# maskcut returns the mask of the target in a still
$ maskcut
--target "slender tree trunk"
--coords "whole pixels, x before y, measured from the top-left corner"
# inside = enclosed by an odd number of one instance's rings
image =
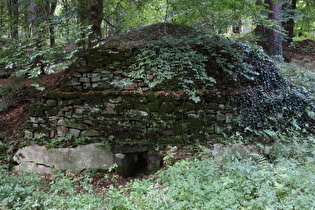
[[[91,33],[89,36],[88,44],[88,48],[90,48],[94,46],[96,44],[93,42],[102,37],[101,26],[104,14],[103,11],[103,0],[91,0],[90,3],[90,16],[88,22],[88,23],[91,27]]]
[[[18,39],[19,37],[18,25],[19,23],[19,5],[18,0],[8,0],[8,12],[10,20],[9,22],[10,26],[10,34],[12,39]]]
[[[284,28],[286,32],[287,30],[288,39],[287,37],[287,42],[291,42],[293,41],[294,33],[294,25],[295,23],[294,18],[295,12],[297,5],[298,0],[292,0],[288,6],[287,7],[289,10],[289,19],[288,21],[284,23]]]
[[[4,18],[5,20],[4,15],[4,3],[0,2],[0,26],[2,29],[5,25],[5,23]]]
[[[258,38],[257,44],[262,47],[264,51],[267,51],[268,47],[267,46],[267,36],[265,27],[261,24],[259,23],[256,27],[254,31],[255,34]],[[262,6],[264,2],[262,1],[264,0],[256,0],[256,3],[255,4],[259,6]]]
[[[36,11],[37,9],[36,10],[35,0],[30,0],[30,15],[31,25],[32,35],[35,36],[38,32],[38,19]]]
[[[281,30],[280,26],[275,26],[272,28],[267,30],[268,44],[268,54],[276,59],[281,62],[283,61],[282,56],[283,55],[282,48],[282,38],[280,33],[278,32]],[[270,20],[274,20],[276,24],[281,24],[281,10],[282,6],[281,4],[281,0],[267,0],[266,2],[269,6],[269,10],[271,11],[268,16]]]
[[[42,49],[42,46],[44,42],[43,36],[43,32],[40,27],[40,18],[42,18],[43,8],[40,7],[42,2],[41,2],[34,0],[30,0],[30,7],[32,26],[32,37],[36,50],[39,51]],[[34,68],[39,67],[41,72],[39,73],[44,74],[45,74],[44,69],[44,65],[42,61],[42,55],[40,55],[36,54],[36,55],[32,60],[32,67]]]
[[[83,32],[82,31],[81,38],[83,39],[79,44],[79,46],[83,47],[83,49],[92,47],[95,45],[95,41],[102,36],[101,29],[101,24],[103,17],[104,13],[103,12],[103,0],[89,0],[91,1],[84,0],[80,0],[78,3],[78,9],[79,23],[83,26],[90,26],[91,31],[88,37],[88,39],[87,43],[83,42],[85,36],[87,35]]]
[[[50,40],[50,45],[52,48],[55,44],[55,32],[54,27],[53,18],[57,5],[57,0],[54,0],[49,3],[46,4],[50,4],[49,7],[49,15],[48,20],[49,24]]]

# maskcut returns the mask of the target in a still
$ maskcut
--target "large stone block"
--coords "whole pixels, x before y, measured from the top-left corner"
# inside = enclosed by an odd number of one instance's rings
[[[36,172],[41,173],[50,173],[54,170],[71,170],[75,171],[87,169],[109,169],[114,163],[113,159],[113,155],[111,151],[103,146],[103,144],[91,144],[89,145],[79,146],[75,148],[54,148],[48,149],[43,146],[34,145],[25,147],[19,150],[18,151],[13,159],[19,164],[15,168],[16,171]]]

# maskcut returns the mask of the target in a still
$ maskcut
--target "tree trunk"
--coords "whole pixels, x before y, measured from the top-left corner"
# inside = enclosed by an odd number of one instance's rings
[[[101,29],[101,25],[104,14],[103,11],[103,0],[91,0],[90,3],[90,11],[89,24],[91,27],[91,33],[89,37],[88,44],[88,48],[94,47],[95,43],[93,43],[93,42],[102,37]]]
[[[257,35],[258,39],[257,44],[262,47],[264,51],[267,51],[268,50],[267,43],[267,36],[265,27],[261,24],[259,23],[256,27],[254,31],[256,37]],[[259,6],[262,6],[263,4],[263,0],[257,0],[255,4]]]
[[[49,4],[49,11],[48,20],[49,24],[50,40],[50,45],[52,48],[55,44],[55,33],[53,21],[53,17],[57,6],[57,0],[52,0],[54,1],[48,2],[46,3]]]
[[[87,48],[91,48],[95,45],[95,41],[102,36],[101,29],[101,24],[103,17],[104,13],[103,12],[103,0],[89,0],[91,1],[84,0],[80,0],[78,3],[78,7],[79,23],[83,25],[84,26],[90,26],[91,31],[88,37],[87,46]],[[83,40],[79,43],[80,46],[85,48],[86,44]],[[81,36],[82,40],[86,35],[83,31]]]
[[[19,37],[18,25],[19,23],[19,5],[18,0],[8,0],[8,12],[10,20],[9,22],[10,26],[10,34],[12,39],[18,39]]]
[[[295,12],[297,5],[297,1],[299,0],[292,0],[289,5],[287,5],[288,10],[289,8],[288,16],[289,14],[289,18],[288,21],[284,23],[284,28],[287,33],[288,37],[287,38],[287,42],[291,42],[293,41],[294,33],[294,25],[295,23],[294,18]]]
[[[275,26],[272,28],[267,30],[268,44],[268,54],[276,59],[281,62],[283,62],[282,55],[282,38],[280,33],[279,33],[281,29],[280,26]],[[268,15],[269,19],[274,21],[275,23],[280,25],[281,23],[281,8],[282,8],[281,4],[281,0],[267,0],[266,2],[269,6],[269,10],[271,11]]]
[[[30,0],[30,13],[31,25],[32,35],[35,36],[38,32],[39,22],[38,24],[38,19],[36,11],[37,9],[36,10],[35,0]]]

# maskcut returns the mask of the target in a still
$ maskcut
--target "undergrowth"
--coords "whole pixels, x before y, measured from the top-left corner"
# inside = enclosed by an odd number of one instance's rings
[[[277,68],[281,70],[283,77],[287,82],[282,84],[282,88],[277,88],[273,90],[266,91],[261,87],[251,89],[245,94],[240,95],[239,99],[240,105],[239,111],[244,117],[240,122],[241,127],[244,127],[244,131],[248,133],[269,138],[281,138],[281,136],[300,136],[307,135],[310,133],[314,133],[315,127],[315,92],[314,88],[315,82],[315,74],[312,72],[306,71],[292,63],[286,63],[284,64],[277,64]]]
[[[313,181],[315,177],[315,160],[314,156],[315,146],[315,137],[310,137],[303,139],[288,139],[292,143],[279,142],[272,145],[268,155],[252,154],[244,158],[238,154],[224,154],[213,158],[210,150],[205,148],[190,158],[179,161],[172,165],[167,166],[167,170],[161,170],[146,179],[130,181],[127,185],[118,187],[110,186],[106,188],[96,190],[92,184],[92,178],[88,176],[58,173],[48,176],[23,173],[23,174],[9,173],[4,170],[0,170],[0,207],[6,209],[311,209],[315,207],[314,201],[315,197]],[[105,173],[104,178],[107,178]]]
[[[127,83],[139,79],[145,82],[154,90],[183,90],[195,102],[207,103],[207,99],[212,97],[213,92],[238,92],[227,96],[230,100],[231,107],[235,108],[236,118],[235,123],[238,131],[243,134],[271,139],[275,139],[285,135],[295,136],[300,134],[306,135],[315,131],[315,124],[314,80],[310,76],[307,85],[297,73],[292,78],[286,79],[280,69],[291,69],[291,75],[298,71],[284,65],[280,66],[258,48],[235,42],[219,36],[190,29],[186,33],[181,35],[164,33],[159,37],[155,37],[151,40],[132,37],[128,39],[122,39],[117,45],[121,48],[131,49],[135,54],[135,61],[130,72],[126,72],[127,79],[123,82]],[[296,85],[301,83],[304,87]]]

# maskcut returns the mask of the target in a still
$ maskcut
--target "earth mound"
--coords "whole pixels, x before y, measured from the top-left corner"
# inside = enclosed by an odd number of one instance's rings
[[[243,128],[242,132],[269,137],[284,133],[294,133],[299,132],[303,133],[314,132],[315,128],[315,120],[314,116],[315,110],[314,100],[308,92],[297,86],[289,83],[283,76],[273,60],[260,50],[252,48],[244,44],[235,42],[213,34],[209,34],[189,27],[165,23],[159,23],[135,30],[121,36],[119,43],[115,43],[117,47],[127,48],[139,53],[136,57],[138,63],[150,62],[150,65],[142,65],[135,64],[133,73],[129,75],[131,79],[142,79],[149,83],[153,82],[146,79],[153,73],[149,69],[153,68],[162,73],[154,75],[161,77],[165,74],[169,75],[177,74],[165,80],[155,87],[162,89],[167,85],[174,84],[172,88],[176,90],[188,86],[188,94],[199,97],[206,101],[209,93],[218,89],[230,92],[235,92],[235,100],[238,104],[237,110],[243,117],[238,123]],[[162,60],[162,63],[155,63],[156,66],[152,65],[156,60]],[[152,52],[152,56],[147,56],[146,52]],[[139,74],[143,69],[147,69],[143,74]],[[162,68],[154,68],[160,65]],[[200,75],[206,75],[202,79]],[[108,42],[113,44],[112,39]],[[183,83],[182,87],[177,85]],[[188,84],[182,81],[189,81]],[[198,90],[202,93],[198,95]]]

